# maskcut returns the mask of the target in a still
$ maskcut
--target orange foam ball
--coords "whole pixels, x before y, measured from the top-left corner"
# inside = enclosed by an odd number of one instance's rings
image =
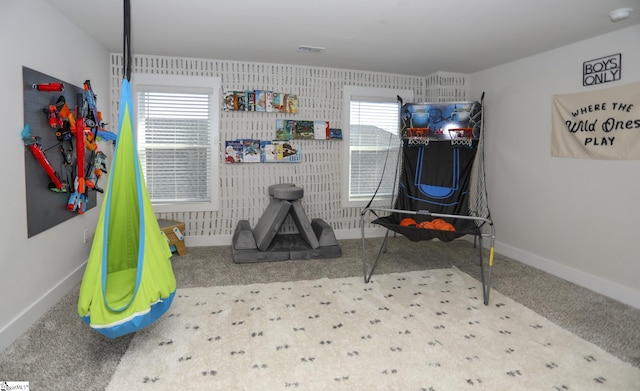
[[[432,223],[432,222],[427,221],[423,221],[417,225],[419,228],[428,229],[433,229],[435,228]]]
[[[400,222],[399,226],[416,226],[417,224],[417,222],[412,218],[403,218]]]

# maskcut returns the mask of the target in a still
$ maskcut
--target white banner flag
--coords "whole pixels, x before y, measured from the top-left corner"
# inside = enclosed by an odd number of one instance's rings
[[[621,86],[580,93],[553,95],[552,113],[551,155],[558,157],[569,157],[576,158],[630,160],[640,159],[640,82]]]

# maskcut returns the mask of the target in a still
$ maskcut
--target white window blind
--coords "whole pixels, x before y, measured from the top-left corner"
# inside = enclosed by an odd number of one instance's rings
[[[168,76],[137,74],[132,78],[135,84],[137,145],[142,168],[151,202],[157,212],[164,211],[217,210],[217,157],[213,157],[218,138],[218,115],[215,109],[219,107],[217,100],[220,92],[210,78],[179,76]]]
[[[200,201],[209,202],[211,195],[208,190],[211,177],[209,168],[211,132],[209,108],[210,104],[208,94],[195,94],[140,92],[138,96],[138,144],[141,161],[151,201],[164,203]]]
[[[394,100],[355,96],[350,99],[350,129],[349,140],[350,148],[349,199],[370,199],[380,184],[376,197],[387,198],[393,196],[393,189],[399,145],[399,104]]]

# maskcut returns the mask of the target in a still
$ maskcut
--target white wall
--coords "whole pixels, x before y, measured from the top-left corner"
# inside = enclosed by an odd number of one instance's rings
[[[27,238],[24,164],[25,149],[19,134],[24,127],[22,65],[78,86],[88,79],[97,95],[99,108],[108,115],[109,56],[107,51],[92,40],[63,15],[42,0],[16,1],[0,1],[0,84],[2,88],[0,99],[3,141],[0,145],[0,161],[3,192],[0,213],[2,220],[0,227],[0,275],[2,279],[2,294],[0,298],[0,352],[74,286],[80,281],[90,246],[83,243],[83,231],[86,227],[93,233],[100,208],[95,208],[31,238]]]
[[[621,30],[471,75],[471,96],[478,96],[485,90],[485,134],[490,206],[497,231],[497,251],[634,306],[640,309],[640,209],[637,205],[640,198],[640,160],[615,161],[557,158],[550,155],[551,113],[552,95],[557,94],[590,91],[640,81],[640,25],[635,25]],[[582,87],[582,62],[616,53],[622,53],[622,80],[589,87]]]

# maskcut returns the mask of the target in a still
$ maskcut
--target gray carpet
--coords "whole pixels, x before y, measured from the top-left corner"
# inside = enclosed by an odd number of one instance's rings
[[[131,335],[114,340],[108,340],[92,330],[78,318],[76,306],[79,287],[76,287],[8,348],[0,354],[0,380],[29,381],[32,390],[103,390],[109,382],[119,361],[129,346]],[[551,320],[558,325],[599,346],[606,351],[640,368],[640,311],[520,263],[496,254],[493,278],[493,288]],[[179,288],[262,283],[308,279],[349,277],[362,275],[360,239],[340,241],[344,257],[333,259],[277,262],[236,265],[231,260],[231,250],[229,246],[189,248],[187,256],[173,256],[172,261]],[[448,243],[434,241],[414,243],[402,238],[393,238],[383,259],[377,269],[376,274],[448,267],[453,266],[478,279],[477,252],[472,243],[461,240]],[[371,257],[377,252],[378,239],[370,239],[366,249]]]

